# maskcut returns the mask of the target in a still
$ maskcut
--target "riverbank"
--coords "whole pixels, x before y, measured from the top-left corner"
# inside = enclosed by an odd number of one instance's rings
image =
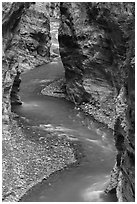
[[[3,151],[3,202],[15,202],[19,200],[31,187],[45,179],[51,174],[56,171],[62,169],[68,165],[74,163],[76,160],[74,154],[73,149],[67,140],[63,136],[59,138],[56,134],[52,135],[52,134],[48,135],[45,137],[40,137],[38,141],[32,141],[26,137],[22,130],[22,128],[18,126],[16,121],[14,120],[12,115],[12,119],[10,123],[9,129],[9,133],[3,130],[3,145],[2,143]]]
[[[33,195],[33,199],[31,195],[34,194],[35,196],[35,191],[38,191],[36,192],[43,190],[43,186],[48,192],[48,189],[52,188],[52,185],[54,185],[54,183],[60,176],[68,171],[69,172],[73,169],[78,167],[84,157],[84,153],[83,153],[81,145],[79,141],[77,142],[78,141],[72,142],[74,141],[69,141],[70,146],[73,150],[74,156],[76,160],[73,162],[69,164],[68,164],[62,168],[59,169],[52,172],[49,177],[47,177],[43,178],[40,182],[37,183],[37,185],[33,185],[23,196],[23,197],[20,198],[19,202],[36,202],[35,198]],[[31,200],[34,199],[34,201]]]
[[[4,153],[5,172],[3,185],[4,185],[3,191],[4,201],[19,201],[25,198],[31,192],[33,201],[42,200],[39,195],[28,189],[33,189],[33,186],[42,185],[39,183],[43,183],[43,179],[48,181],[50,178],[49,176],[61,169],[70,169],[70,173],[68,176],[66,171],[62,171],[64,176],[62,178],[62,173],[60,174],[60,178],[54,187],[59,190],[59,193],[54,194],[54,199],[64,191],[67,193],[64,199],[70,201],[70,199],[78,201],[85,199],[80,197],[79,192],[84,192],[87,187],[93,185],[93,180],[87,180],[87,177],[95,174],[98,181],[105,185],[106,177],[109,173],[113,165],[114,157],[113,140],[112,142],[111,133],[106,132],[109,130],[98,127],[98,123],[96,124],[80,111],[76,110],[74,104],[62,98],[56,98],[53,92],[58,92],[59,90],[52,87],[53,83],[64,86],[64,81],[59,79],[64,79],[64,71],[61,63],[51,63],[44,66],[29,71],[22,75],[22,81],[20,89],[20,95],[23,102],[22,106],[11,107],[17,115],[12,120],[10,127],[11,128],[10,132],[9,139],[3,142],[5,155]],[[49,85],[50,86],[49,90],[52,90],[52,97],[41,94],[43,87],[47,90]],[[48,199],[44,192],[42,192],[44,202]],[[49,200],[52,200],[53,195],[49,196]],[[61,178],[62,181],[62,185],[59,184]],[[59,196],[58,201],[63,200]],[[102,191],[106,187],[102,187]],[[74,193],[76,197],[73,199]],[[15,119],[18,123],[14,122]],[[100,175],[100,181],[98,175]],[[77,178],[75,181],[75,175]],[[72,192],[69,192],[71,188]],[[98,196],[96,199],[100,199]],[[50,191],[49,187],[47,190]]]
[[[89,86],[93,87],[94,85],[94,91],[92,87],[90,90],[90,94],[93,95],[93,96],[96,101],[96,102],[92,101],[89,103],[83,103],[79,105],[77,104],[75,104],[77,109],[79,109],[89,116],[93,118],[91,119],[94,120],[102,124],[111,129],[113,129],[115,120],[115,92],[114,94],[113,90],[109,90],[108,87],[104,87],[97,83],[96,84],[94,79],[94,82]],[[65,79],[63,78],[59,78],[61,79],[51,81],[44,89],[42,89],[41,93],[44,95],[55,97],[64,98],[68,100],[69,100],[69,98],[65,93]]]

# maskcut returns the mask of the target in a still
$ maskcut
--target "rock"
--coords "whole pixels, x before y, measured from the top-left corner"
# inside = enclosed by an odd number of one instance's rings
[[[131,94],[127,95],[126,91],[127,91],[125,87],[122,87],[119,94],[117,98],[116,109],[117,118],[115,122],[114,129],[114,133],[115,145],[117,149],[116,165],[119,173],[118,174],[118,180],[116,188],[117,197],[120,202],[134,202],[135,198],[135,169],[134,171],[135,165],[135,153],[134,144],[135,144],[133,139],[131,139],[135,137],[133,129],[134,129],[134,123],[131,123],[131,120],[134,121],[134,116],[130,118],[129,119],[128,113],[127,111],[129,107],[129,103],[127,102],[131,100]],[[131,109],[133,113],[134,111],[134,106],[135,108],[134,104]]]
[[[134,149],[135,144],[134,139],[135,122],[134,113],[135,113],[134,86],[135,77],[134,70],[134,58],[135,52],[134,43],[135,45],[134,36],[134,3],[118,3],[74,2],[60,2],[60,17],[59,38],[60,55],[65,69],[66,87],[66,91],[68,98],[83,109],[87,113],[93,116],[97,120],[105,124],[114,130],[114,138],[117,151],[115,168],[115,173],[112,171],[109,188],[107,188],[108,193],[114,191],[117,195],[118,201],[133,202],[134,200],[134,178],[134,158],[135,154]]]
[[[13,135],[11,135],[11,129],[14,129],[15,132],[19,136],[18,126],[13,127],[13,119],[11,111],[11,104],[17,105],[21,105],[22,103],[18,94],[20,82],[21,82],[20,75],[21,72],[35,67],[45,63],[49,62],[50,48],[50,31],[49,22],[48,7],[48,3],[44,3],[12,2],[2,2],[2,10],[3,14],[2,25],[3,48],[2,57],[2,92],[3,96],[2,103],[2,113],[3,115],[2,120],[3,124],[2,128],[3,138],[3,151],[7,151],[7,155],[3,154],[3,197],[5,201],[14,201],[18,200],[18,191],[14,185],[14,175],[17,182],[19,176],[15,176],[15,170],[18,166],[18,162],[14,167],[14,159],[16,159],[19,154],[21,159],[20,153],[22,150],[17,143],[14,143]],[[17,155],[15,153],[15,148],[16,144],[20,150]],[[5,167],[5,161],[7,162]],[[16,139],[16,134],[14,135]],[[12,192],[16,191],[16,193]]]
[[[21,81],[20,77],[20,73],[21,72],[17,71],[17,74],[14,80],[14,81],[11,92],[10,96],[11,98],[11,105],[22,105],[22,102],[18,94],[19,90],[19,88]]]
[[[3,46],[3,53],[2,62],[3,70],[2,68],[3,86],[3,114],[7,120],[10,114],[10,107],[11,109],[10,103],[14,104],[18,104],[18,105],[22,103],[18,95],[20,81],[19,72],[26,71],[24,70],[30,69],[43,64],[49,62],[50,48],[50,28],[49,24],[48,3],[24,3],[20,2],[16,3],[12,3],[8,2],[9,3],[3,3]]]
[[[90,18],[88,11],[88,5],[85,3],[60,3],[60,11],[61,15],[59,33],[60,54],[65,69],[66,87],[66,91],[70,100],[76,103],[80,104],[84,102],[89,103],[91,100],[93,104],[97,104],[99,100],[99,102],[104,105],[104,101],[109,98],[111,93],[114,95],[114,90],[111,78],[111,73],[107,70],[110,70],[112,66],[112,54],[110,44],[107,38],[107,36],[104,30],[89,22]],[[110,106],[106,100],[106,106]],[[102,89],[102,85],[104,86],[104,90]],[[98,91],[98,96],[97,93],[97,89]],[[102,95],[103,97],[101,101]]]

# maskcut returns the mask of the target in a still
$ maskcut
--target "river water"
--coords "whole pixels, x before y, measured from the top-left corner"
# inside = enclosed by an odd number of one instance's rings
[[[75,109],[74,104],[62,98],[59,98],[41,95],[41,91],[50,80],[58,79],[64,76],[64,70],[61,61],[56,61],[42,66],[26,72],[27,73],[22,74],[22,79],[20,95],[24,105],[14,107],[14,111],[20,116],[19,123],[24,129],[25,134],[32,140],[36,137],[44,136],[46,131],[51,132],[56,132],[60,137],[63,133],[71,142],[80,144],[80,148],[79,150],[83,156],[78,165],[58,172],[58,173],[52,175],[46,180],[32,188],[21,200],[21,202],[87,202],[89,201],[94,202],[104,202],[116,201],[115,196],[105,195],[103,192],[109,178],[110,172],[114,164],[115,156],[115,149],[113,139],[112,132],[105,127],[101,127],[98,123],[91,121],[91,123],[86,121],[86,116],[81,112]]]
[[[116,200],[115,195],[105,195],[103,192],[108,181],[110,172],[115,163],[115,150],[112,133],[111,131],[95,122],[87,120],[87,117],[81,112],[75,109],[74,104],[62,98],[58,98],[49,96],[45,96],[41,94],[41,90],[52,80],[59,79],[64,77],[64,69],[60,58],[57,59],[46,65],[41,66],[22,74],[22,80],[20,94],[23,104],[22,106],[16,106],[12,108],[19,116],[18,122],[20,126],[22,126],[24,132],[28,139],[37,141],[36,140],[47,135],[44,133],[57,133],[59,137],[64,134],[74,145],[79,143],[79,155],[82,155],[80,161],[76,165],[54,173],[48,179],[43,181],[35,186],[23,196],[20,202],[94,202],[115,202]],[[51,53],[54,54],[54,52],[58,55],[58,46],[57,35],[58,23],[53,20],[51,23],[52,30],[51,32],[52,40]]]

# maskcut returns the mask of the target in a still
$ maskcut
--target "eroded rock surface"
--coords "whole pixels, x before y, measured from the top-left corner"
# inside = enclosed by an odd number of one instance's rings
[[[15,79],[17,85],[16,79],[18,76],[17,72],[19,72],[27,70],[48,62],[50,53],[50,29],[48,11],[48,3],[24,3],[18,2],[20,3],[3,3],[3,118],[7,119],[10,111],[10,95],[12,99],[12,94],[10,94]],[[18,103],[18,90],[15,90],[16,88],[13,87],[14,90],[12,92],[16,92],[15,96],[13,100],[16,104],[15,98],[17,98]]]
[[[134,3],[93,3],[89,2],[71,3],[60,2],[60,23],[59,34],[60,54],[65,69],[66,87],[66,92],[70,100],[81,107],[84,111],[93,116],[97,120],[105,124],[114,130],[114,136],[117,153],[116,164],[112,172],[110,185],[105,192],[116,192],[119,201],[134,201],[134,120]]]
[[[111,49],[108,35],[103,28],[101,28],[93,22],[90,16],[89,9],[91,5],[84,3],[61,3],[60,10],[61,16],[61,20],[59,32],[60,53],[65,70],[66,84],[66,91],[70,99],[77,104],[87,103],[87,105],[83,107],[85,111],[90,113],[95,116],[96,119],[107,124],[111,125],[112,121],[108,121],[113,119],[114,114],[113,110],[114,104],[115,89],[113,85],[113,80],[111,76],[112,62],[113,55]]]

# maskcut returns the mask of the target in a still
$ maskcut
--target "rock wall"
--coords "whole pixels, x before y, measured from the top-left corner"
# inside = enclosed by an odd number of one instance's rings
[[[117,98],[116,109],[116,118],[114,126],[114,133],[113,133],[115,142],[116,150],[117,148],[116,164],[111,174],[110,182],[107,188],[106,187],[106,192],[116,192],[119,202],[134,202],[135,200],[135,140],[135,118],[134,113],[135,115],[134,92],[134,81],[132,78],[132,87],[130,91],[130,94],[127,95],[127,91],[125,87],[122,87],[119,94]],[[129,105],[132,103],[132,106]]]
[[[16,103],[21,102],[18,95],[20,80],[20,74],[21,72],[35,67],[43,64],[49,62],[50,52],[50,28],[48,12],[48,3],[25,3],[21,2],[17,3],[12,3],[3,3],[3,20],[2,24],[3,40],[3,52],[2,63],[3,67],[2,71],[3,85],[3,122],[8,120],[10,112],[10,100]]]
[[[19,145],[20,141],[16,138],[22,134],[14,123],[12,114],[11,113],[11,104],[22,104],[18,95],[19,85],[21,81],[20,77],[20,73],[27,70],[43,64],[49,62],[50,52],[50,29],[48,9],[48,3],[36,3],[18,2],[14,3],[8,2],[2,2],[2,35],[3,39],[2,72],[2,119],[3,125],[2,127],[3,135],[3,196],[4,200],[10,201],[14,201],[21,195],[20,191],[23,191],[21,187],[17,187],[21,181],[16,170],[19,166],[19,162],[17,162],[17,157],[24,157],[20,155],[23,147]],[[16,144],[15,140],[18,140],[18,145]],[[17,192],[13,193],[16,187]],[[13,130],[14,134],[12,135]],[[24,146],[25,149],[25,143]]]
[[[66,3],[60,2],[60,17],[59,40],[61,58],[65,69],[66,87],[65,89],[69,99],[97,120],[105,124],[114,130],[115,145],[117,150],[116,164],[112,172],[110,184],[105,192],[116,192],[119,201],[134,201],[134,120],[134,64],[134,3],[93,3],[89,2],[71,3]]]
[[[66,81],[66,91],[68,95],[69,99],[77,104],[81,104],[81,108],[86,112],[88,112],[95,116],[93,117],[99,121],[106,123],[109,127],[113,127],[112,126],[114,115],[114,106],[115,102],[114,97],[116,94],[116,90],[114,84],[114,79],[111,73],[114,67],[113,52],[111,48],[111,40],[109,39],[109,35],[101,25],[100,27],[93,21],[92,23],[89,11],[90,6],[86,3],[61,3],[60,10],[61,15],[60,22],[59,36],[60,52],[63,64],[64,64]],[[84,102],[86,105],[83,106]]]

